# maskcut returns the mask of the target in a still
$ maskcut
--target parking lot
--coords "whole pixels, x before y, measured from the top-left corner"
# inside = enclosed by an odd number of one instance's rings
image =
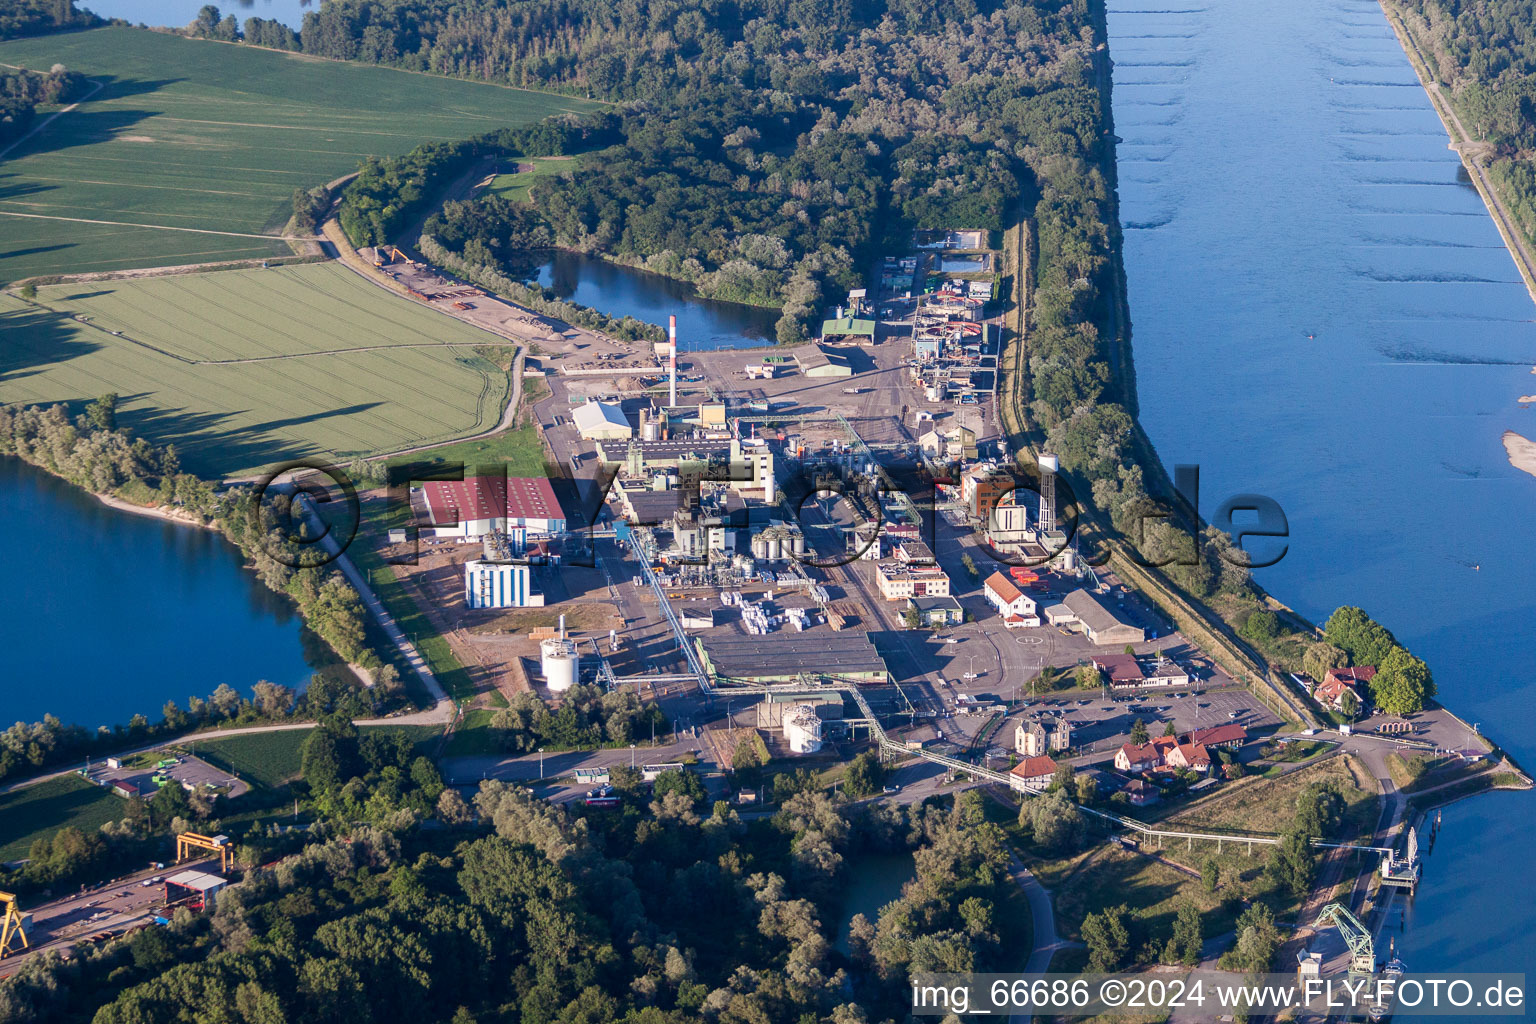
[[[126,764],[121,768],[109,768],[105,761],[92,766],[89,777],[98,784],[109,786],[114,782],[125,781],[137,787],[140,795],[149,798],[159,788],[153,779],[157,772],[173,781],[195,789],[210,787],[217,789],[227,788],[229,797],[239,796],[250,788],[246,782],[194,756],[164,753],[156,755],[145,755],[145,762],[137,766]],[[177,763],[160,770],[156,768],[157,760],[168,760],[174,757]]]

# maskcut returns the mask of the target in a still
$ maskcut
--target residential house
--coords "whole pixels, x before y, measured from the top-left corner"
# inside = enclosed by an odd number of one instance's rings
[[[1114,760],[1115,768],[1120,771],[1137,773],[1152,771],[1162,765],[1162,754],[1154,744],[1150,742],[1142,745],[1123,744],[1116,754]]]
[[[1313,696],[1326,707],[1342,712],[1345,692],[1353,695],[1356,709],[1365,705],[1364,694],[1368,692],[1367,685],[1377,672],[1376,666],[1357,666],[1353,667],[1329,669],[1322,683],[1313,690]]]
[[[1014,746],[1017,753],[1027,758],[1041,756],[1047,753],[1048,742],[1046,730],[1042,724],[1036,721],[1023,721],[1016,726],[1014,737]]]
[[[1048,756],[1027,757],[1010,771],[1010,786],[1016,790],[1026,790],[1036,792],[1043,792],[1049,787],[1057,770],[1057,763]]]
[[[1052,752],[1059,752],[1069,749],[1072,744],[1072,727],[1066,718],[1062,717],[1057,722],[1050,735],[1050,748]]]
[[[1127,796],[1132,806],[1141,807],[1156,803],[1160,797],[1160,792],[1156,787],[1143,780],[1135,779],[1125,785],[1122,790]]]

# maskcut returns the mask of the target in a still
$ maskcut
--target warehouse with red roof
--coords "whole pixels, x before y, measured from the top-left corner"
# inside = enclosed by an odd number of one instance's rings
[[[427,481],[422,484],[419,493],[427,519],[438,537],[477,539],[491,533],[523,529],[532,534],[556,534],[566,530],[566,518],[550,481],[543,477],[512,477],[483,475],[456,481]]]

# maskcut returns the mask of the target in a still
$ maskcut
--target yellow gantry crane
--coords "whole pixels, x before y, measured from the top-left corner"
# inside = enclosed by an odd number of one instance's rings
[[[220,856],[220,870],[226,872],[233,866],[234,858],[233,849],[227,836],[219,835],[210,837],[196,833],[187,832],[177,835],[177,862],[182,861],[193,855],[194,850],[203,850],[216,853]]]
[[[25,933],[23,917],[17,905],[16,898],[12,893],[0,891],[0,907],[4,908],[3,916],[0,916],[0,958],[29,947],[29,941]]]

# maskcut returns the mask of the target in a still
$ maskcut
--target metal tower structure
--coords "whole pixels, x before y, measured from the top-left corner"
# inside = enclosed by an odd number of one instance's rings
[[[1343,904],[1333,903],[1326,906],[1319,914],[1314,924],[1315,928],[1321,929],[1331,924],[1337,929],[1350,949],[1351,957],[1349,972],[1353,974],[1373,974],[1375,970],[1374,942],[1371,933]]]
[[[1057,530],[1058,511],[1055,493],[1055,478],[1059,468],[1059,459],[1052,454],[1042,452],[1038,461],[1040,472],[1040,501],[1038,523],[1038,528],[1042,534]]]

